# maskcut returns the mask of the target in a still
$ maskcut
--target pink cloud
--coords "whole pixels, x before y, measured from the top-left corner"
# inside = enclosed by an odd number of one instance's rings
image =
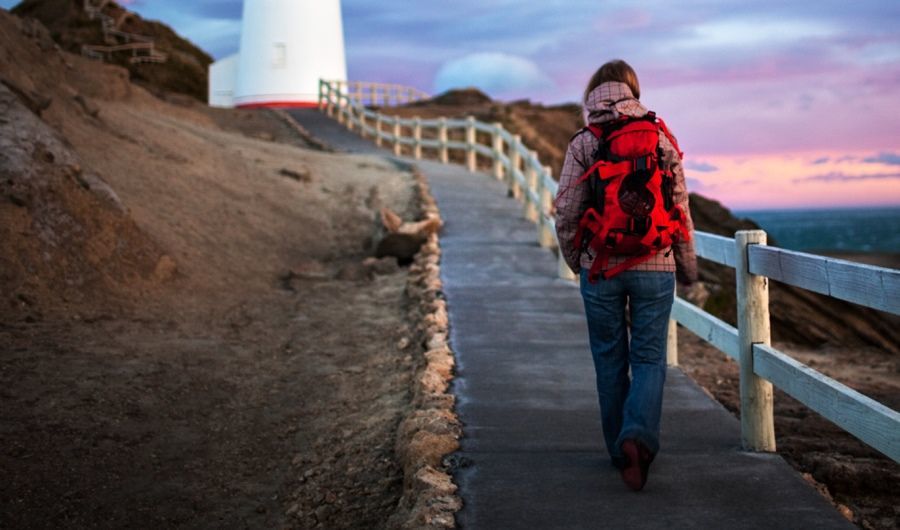
[[[827,207],[836,206],[887,206],[900,205],[900,174],[889,165],[861,162],[875,154],[870,152],[848,155],[844,153],[799,152],[790,154],[768,155],[757,155],[749,157],[734,157],[726,155],[704,155],[703,160],[717,167],[715,172],[696,173],[686,161],[685,167],[689,188],[716,199],[733,209]]]

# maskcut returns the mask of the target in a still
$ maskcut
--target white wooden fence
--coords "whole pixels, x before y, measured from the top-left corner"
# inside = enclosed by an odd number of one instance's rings
[[[372,106],[392,106],[406,104],[417,101],[430,99],[430,95],[418,89],[397,84],[354,81],[334,81],[329,84],[348,96],[353,103]]]
[[[520,136],[512,134],[498,123],[489,124],[470,117],[466,119],[406,119],[382,114],[365,107],[365,92],[354,90],[348,92],[343,89],[344,83],[320,81],[319,105],[322,110],[362,136],[373,138],[377,146],[390,145],[396,155],[407,154],[419,160],[428,154],[444,163],[449,163],[451,150],[465,154],[463,159],[469,171],[477,171],[480,163],[489,165],[493,177],[507,182],[513,196],[524,201],[524,216],[538,224],[538,239],[541,245],[548,248],[557,248],[554,220],[550,212],[558,186],[551,176],[551,169],[541,164],[536,152],[527,148],[522,142]],[[562,277],[575,278],[560,258],[560,269]]]
[[[900,414],[772,348],[770,334],[768,283],[770,279],[872,308],[900,315],[900,271],[785,250],[766,245],[766,233],[760,230],[738,232],[733,239],[702,232],[694,232],[696,255],[736,269],[738,328],[732,326],[676,296],[670,328],[668,360],[677,365],[676,321],[739,363],[742,436],[742,446],[747,450],[775,451],[772,384],[895,461],[900,462]],[[548,167],[542,165],[535,152],[523,145],[520,138],[500,126],[469,119],[401,119],[367,109],[362,91],[346,92],[343,83],[320,81],[319,108],[359,134],[373,138],[378,145],[390,144],[395,154],[423,158],[426,150],[443,163],[449,163],[451,149],[463,152],[462,160],[470,172],[478,170],[480,156],[495,178],[506,181],[513,196],[524,202],[524,216],[537,223],[539,244],[552,248],[558,247],[551,207],[558,188]],[[560,257],[560,276],[574,280],[574,276]]]
[[[900,271],[808,254],[767,246],[765,231],[739,231],[733,239],[700,232],[695,232],[695,246],[698,256],[736,269],[738,317],[738,328],[733,327],[681,299],[676,299],[672,318],[740,363],[742,436],[745,449],[775,451],[771,397],[773,384],[805,405],[896,461],[900,461],[900,414],[774,349],[770,344],[768,304],[768,280],[774,280],[900,316]]]

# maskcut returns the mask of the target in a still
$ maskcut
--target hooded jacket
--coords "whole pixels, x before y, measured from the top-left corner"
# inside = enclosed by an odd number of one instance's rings
[[[560,177],[558,193],[556,199],[556,228],[561,252],[568,266],[577,273],[583,268],[590,269],[595,256],[576,247],[574,243],[580,220],[591,204],[588,182],[577,181],[593,163],[592,155],[599,146],[599,141],[590,131],[584,130],[574,136],[569,144]],[[617,119],[622,115],[637,117],[644,116],[648,111],[633,95],[627,84],[619,82],[607,82],[600,85],[588,94],[583,111],[586,124],[598,124]],[[659,251],[655,257],[628,270],[676,272],[680,283],[689,284],[697,280],[697,265],[692,236],[691,241],[680,241],[673,245],[672,253],[668,247]],[[693,234],[693,223],[689,207],[689,200],[681,160],[677,151],[665,135],[660,133],[660,146],[663,151],[661,166],[670,168],[675,178],[674,199],[686,214],[686,224],[689,231]],[[607,266],[607,271],[626,260],[628,256],[612,256]]]

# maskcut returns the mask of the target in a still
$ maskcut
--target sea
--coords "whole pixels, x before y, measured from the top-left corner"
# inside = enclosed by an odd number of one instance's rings
[[[774,239],[778,247],[805,252],[825,252],[900,253],[900,206],[892,207],[774,210],[734,211],[735,216],[753,220]]]

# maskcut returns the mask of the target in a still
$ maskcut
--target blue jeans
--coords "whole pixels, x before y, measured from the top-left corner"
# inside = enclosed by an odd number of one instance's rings
[[[663,391],[666,374],[666,351],[668,323],[674,296],[674,272],[626,271],[609,280],[599,279],[594,285],[588,282],[586,269],[581,271],[581,292],[584,303],[589,332],[589,341],[595,367],[603,434],[613,464],[618,466],[625,462],[620,448],[623,441],[630,438],[639,440],[655,455],[659,449],[659,433]],[[626,303],[630,312],[630,342],[626,319]],[[631,367],[631,381],[627,375]]]

